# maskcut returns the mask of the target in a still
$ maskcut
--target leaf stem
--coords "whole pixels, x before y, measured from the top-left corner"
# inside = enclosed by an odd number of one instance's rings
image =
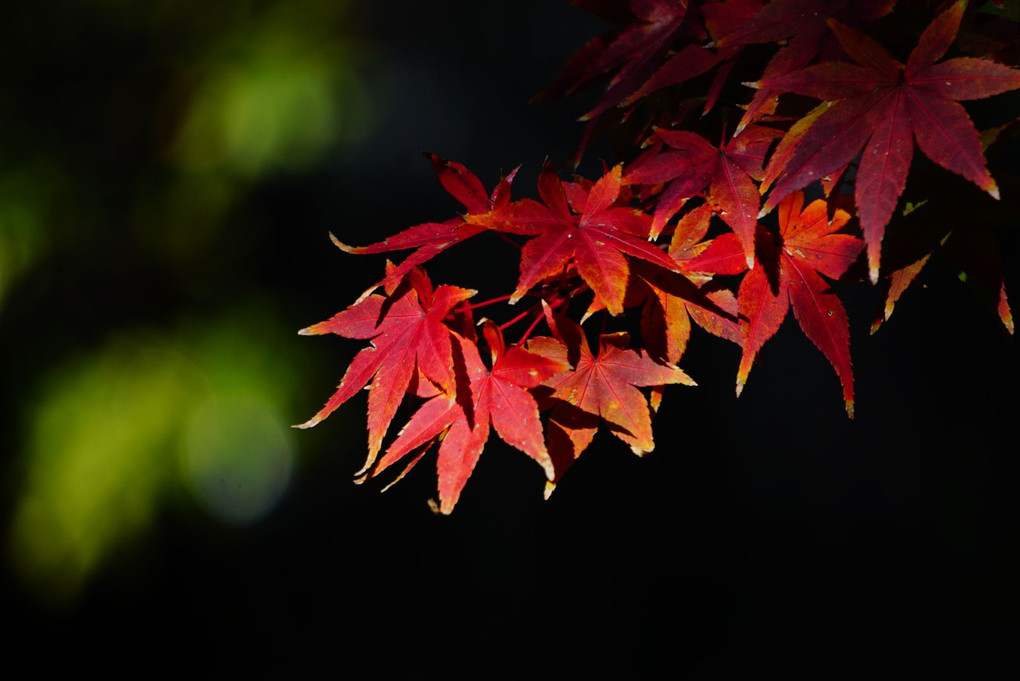
[[[498,327],[502,331],[523,319],[528,315],[535,311],[539,307],[535,305],[511,319]]]
[[[517,243],[505,234],[498,231],[494,233],[500,238],[509,244],[513,246],[519,250],[522,248],[522,245]]]
[[[466,312],[477,309],[497,303],[509,300],[514,296],[510,295],[501,296],[476,303],[470,304],[466,302],[462,303],[460,309]]]
[[[544,315],[540,312],[539,312],[526,330],[522,337],[518,341],[519,345],[524,343],[530,336],[540,321],[543,319]]]
[[[526,341],[537,326],[545,317],[545,316],[540,308],[541,302],[528,311],[537,310],[538,313],[525,332],[517,342],[518,346],[522,344]],[[557,295],[551,300],[546,302],[550,309],[555,310],[563,305],[570,299]]]

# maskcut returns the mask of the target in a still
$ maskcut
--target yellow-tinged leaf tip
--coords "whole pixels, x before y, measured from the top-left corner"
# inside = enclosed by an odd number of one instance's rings
[[[328,320],[326,320],[312,325],[299,330],[298,335],[308,336],[313,335],[321,335],[329,333],[333,333]]]
[[[318,424],[322,419],[317,416],[301,424],[292,425],[291,428],[302,429],[308,429]]]
[[[378,283],[380,284],[375,284],[367,289],[355,300],[354,305],[358,304],[362,302],[367,298],[379,287],[382,282]],[[387,294],[393,293],[391,291],[387,290]]]
[[[544,500],[548,500],[556,488],[556,483],[552,481],[547,480],[544,487],[543,496]]]
[[[1000,290],[1000,298],[997,310],[999,317],[1010,336],[1014,334],[1014,322],[1012,312],[1009,306],[1004,284]]]
[[[1000,200],[1000,193],[997,184],[993,182],[987,190],[990,196],[996,200]]]
[[[555,469],[552,461],[547,454],[543,461],[538,461],[539,465],[541,465],[545,473],[548,482],[552,482],[555,478]]]
[[[845,406],[847,414],[850,419],[854,419],[854,403],[851,399],[850,401],[846,401]]]
[[[736,378],[736,397],[740,397],[741,394],[751,369],[754,358],[753,354],[749,356],[745,354],[741,359]]]
[[[358,249],[345,244],[338,239],[331,231],[329,236],[332,243],[341,250],[347,253],[357,253]]]
[[[370,477],[369,472],[375,461],[375,455],[370,455],[362,468],[355,472],[354,477],[356,483],[359,484],[369,477]]]
[[[872,284],[877,284],[880,272],[880,246],[876,245],[873,249],[869,245],[867,257],[869,269],[869,278]]]

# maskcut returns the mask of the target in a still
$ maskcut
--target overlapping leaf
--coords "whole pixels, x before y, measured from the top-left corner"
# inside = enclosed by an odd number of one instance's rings
[[[380,473],[415,450],[442,436],[437,463],[440,512],[447,514],[452,511],[489,438],[490,424],[504,441],[529,455],[543,467],[549,480],[554,478],[554,467],[545,446],[537,403],[528,391],[552,376],[566,369],[565,363],[528,352],[518,347],[506,348],[502,335],[494,324],[488,322],[483,325],[483,332],[491,351],[492,369],[485,368],[474,341],[454,334],[453,367],[461,379],[455,389],[440,394],[424,403],[408,422],[380,460],[372,475]]]
[[[320,422],[371,381],[368,403],[368,457],[362,472],[371,466],[380,450],[383,438],[417,370],[445,391],[454,392],[450,332],[442,321],[453,307],[473,295],[475,291],[444,285],[433,291],[431,283],[423,272],[415,270],[409,280],[391,296],[370,295],[329,319],[301,330],[302,335],[336,334],[348,338],[371,341],[371,346],[363,349],[355,357],[334,393],[316,415],[298,427],[309,428]]]
[[[658,235],[664,226],[687,200],[707,188],[711,200],[719,209],[721,216],[740,238],[749,266],[754,262],[754,234],[760,203],[760,196],[754,180],[762,180],[764,159],[770,144],[781,133],[761,126],[751,126],[718,148],[693,132],[658,129],[655,134],[669,149],[628,169],[626,183],[649,184],[668,183],[657,203],[652,229],[653,237]]]
[[[468,224],[458,217],[441,223],[424,223],[409,228],[380,242],[366,246],[354,247],[345,244],[331,234],[331,240],[343,251],[354,254],[373,254],[412,249],[417,249],[397,266],[388,272],[385,278],[369,289],[370,291],[381,285],[391,294],[406,274],[450,247],[482,232],[484,228]],[[515,172],[501,179],[489,197],[478,177],[460,163],[443,159],[433,153],[424,154],[431,162],[443,187],[467,209],[468,214],[483,213],[505,206],[510,201],[510,188]]]
[[[531,338],[526,344],[529,351],[571,365],[573,370],[555,375],[543,383],[555,405],[548,423],[547,440],[558,478],[569,464],[581,454],[591,441],[601,422],[605,422],[613,434],[631,447],[635,453],[642,454],[654,450],[654,444],[648,400],[637,387],[658,386],[672,384],[695,385],[694,381],[677,366],[657,363],[642,350],[628,349],[629,335],[625,333],[606,334],[600,335],[598,355],[593,354],[580,326],[568,319],[561,317],[551,322],[556,337]]]
[[[998,199],[998,189],[986,166],[977,130],[958,101],[984,98],[1020,87],[1020,71],[986,60],[966,57],[937,62],[952,47],[967,0],[960,0],[930,23],[904,66],[869,36],[831,20],[829,24],[844,50],[857,63],[828,62],[762,82],[760,86],[834,102],[801,137],[764,206],[768,211],[789,194],[845,166],[863,150],[855,182],[855,195],[858,213],[867,244],[869,267],[873,281],[877,280],[882,236],[906,183],[915,142],[933,162],[966,178]]]
[[[710,242],[704,241],[713,211],[707,202],[687,213],[679,222],[671,239],[669,254],[677,263],[680,273],[674,273],[648,268],[636,268],[633,281],[637,285],[635,295],[644,295],[641,319],[642,340],[647,351],[653,358],[675,365],[684,353],[691,331],[691,320],[712,334],[739,344],[741,340],[736,297],[727,289],[710,285],[710,278],[689,269],[689,263],[702,253]]]
[[[685,35],[696,35],[699,29],[688,20],[688,2],[684,0],[628,0],[626,3],[630,21],[623,28],[592,40],[573,56],[556,79],[540,96],[545,97],[560,97],[602,77],[610,76],[609,84],[594,108],[581,118],[585,120],[594,119],[635,92],[663,62],[678,37]]]
[[[757,257],[760,264],[744,275],[738,293],[743,352],[737,375],[737,396],[742,391],[755,357],[766,341],[776,333],[791,306],[802,330],[832,364],[842,384],[844,400],[848,414],[852,416],[854,401],[852,370],[850,356],[848,319],[842,303],[820,274],[833,279],[839,278],[856,259],[864,244],[854,236],[834,233],[850,220],[846,212],[838,210],[829,222],[825,200],[816,200],[805,208],[803,193],[795,192],[779,205],[779,234],[781,242],[777,245],[762,227],[759,232]],[[688,264],[690,268],[725,274],[737,274],[743,270],[742,248],[733,235],[728,234],[715,239],[703,254]]]
[[[519,281],[510,302],[515,302],[544,279],[561,273],[571,265],[614,315],[622,313],[629,272],[629,267],[624,254],[642,259],[668,269],[676,269],[676,263],[661,250],[643,238],[649,233],[650,217],[639,210],[617,205],[621,190],[621,166],[613,168],[587,191],[579,183],[564,184],[547,163],[539,177],[539,192],[545,204],[525,199],[481,215],[468,215],[465,219],[469,224],[524,235],[535,235],[523,246]]]
[[[761,80],[771,81],[805,67],[821,54],[823,59],[834,57],[834,46],[827,20],[831,18],[841,22],[856,25],[869,22],[888,14],[896,4],[896,0],[776,0],[771,2],[749,22],[738,30],[717,42],[722,45],[770,42],[789,38],[788,42],[779,49],[766,65]],[[745,126],[762,115],[774,112],[778,92],[769,86],[757,89],[737,128],[738,133]]]
[[[873,329],[887,317],[934,252],[1013,330],[992,223],[1009,224],[1012,218],[948,198],[920,241],[898,227],[883,242],[887,225],[905,189],[915,143],[928,158],[997,197],[976,129],[959,103],[1020,88],[1020,71],[989,60],[1016,64],[1016,22],[985,7],[964,20],[957,55],[951,53],[967,3],[961,0],[939,14],[922,33],[909,25],[921,7],[903,8],[882,22],[883,41],[922,34],[905,65],[861,30],[893,9],[897,0],[573,0],[618,27],[580,51],[545,95],[562,95],[596,82],[607,85],[590,112],[584,139],[613,127],[615,142],[652,142],[624,173],[618,165],[596,180],[561,181],[547,162],[537,181],[541,201],[510,199],[511,172],[489,196],[476,176],[459,164],[428,155],[444,188],[464,206],[465,215],[445,222],[420,224],[373,245],[355,248],[333,240],[351,254],[414,251],[349,308],[301,333],[331,333],[372,342],[356,355],[332,398],[304,427],[315,425],[368,384],[368,453],[363,480],[402,465],[405,472],[438,444],[438,511],[452,511],[492,432],[542,465],[551,489],[603,426],[639,454],[654,448],[651,422],[666,383],[694,384],[677,366],[695,324],[742,347],[736,390],[739,396],[757,355],[792,310],[803,332],[821,351],[840,379],[847,412],[853,415],[854,391],[847,314],[831,287],[867,246],[872,278],[882,275],[886,304]],[[487,229],[525,237],[512,304],[529,294],[541,302],[500,327],[483,321],[480,341],[471,310],[507,300],[507,296],[460,306],[473,292],[444,285],[435,290],[418,266],[444,250]],[[601,332],[595,353],[580,326],[566,318],[582,290],[595,293],[581,322],[598,312],[641,311],[628,319],[640,326],[641,343],[631,345],[629,334]],[[756,95],[740,114],[723,86],[732,72],[758,77]],[[420,405],[380,458],[387,430],[405,398]],[[714,72],[706,93],[663,91],[632,107],[652,92]],[[1015,123],[982,132],[992,164]],[[866,241],[839,232],[850,218],[838,205],[858,214]],[[508,345],[500,330],[532,317],[516,346]],[[817,180],[830,200],[807,204],[800,190]],[[710,218],[717,213],[734,231],[707,241]],[[759,216],[778,207],[777,235],[758,224]],[[913,169],[959,185],[958,179],[924,162]],[[544,309],[553,337],[531,337]],[[990,15],[1012,32],[991,35],[982,27]],[[701,136],[722,128],[722,145],[716,147]],[[668,252],[654,243],[661,233],[673,234]],[[1009,193],[1006,164],[993,167]],[[720,275],[742,276],[736,295],[726,288],[732,280]],[[788,93],[821,100],[813,109]],[[754,124],[766,118],[786,134]],[[740,116],[734,136],[726,142],[726,130]],[[483,363],[479,349],[488,346],[492,361]],[[746,63],[752,51],[765,68]],[[913,248],[899,250],[901,232]],[[772,141],[782,135],[765,168]]]

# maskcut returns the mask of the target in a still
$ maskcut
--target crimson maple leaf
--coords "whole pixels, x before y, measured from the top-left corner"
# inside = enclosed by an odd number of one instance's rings
[[[741,344],[737,300],[731,291],[712,281],[711,275],[689,270],[688,263],[701,254],[711,241],[701,241],[707,233],[713,210],[706,202],[686,214],[679,222],[673,233],[668,253],[677,263],[680,272],[667,271],[640,261],[634,263],[625,303],[626,308],[641,306],[640,329],[645,349],[654,360],[676,365],[684,352],[691,333],[691,321],[715,336]],[[663,386],[653,386],[651,396],[652,411],[657,411],[662,401]],[[588,309],[583,320],[604,308],[597,298]]]
[[[816,200],[805,208],[803,192],[795,192],[782,201],[778,211],[780,244],[775,244],[765,228],[759,228],[758,257],[763,266],[756,266],[743,277],[738,292],[738,300],[743,350],[737,376],[736,393],[741,393],[756,355],[766,341],[776,333],[791,306],[802,330],[831,363],[842,385],[847,412],[852,418],[854,399],[847,314],[839,299],[819,273],[837,280],[857,258],[864,245],[859,238],[835,232],[846,224],[850,215],[837,209],[830,223],[827,217],[827,206],[824,200]],[[715,239],[703,253],[688,264],[689,268],[725,274],[738,274],[745,269],[741,246],[733,235],[726,234]]]
[[[506,348],[502,334],[493,322],[485,320],[482,329],[491,352],[492,370],[485,368],[475,342],[454,333],[453,364],[461,379],[455,390],[444,392],[425,402],[401,431],[372,472],[374,477],[415,450],[442,436],[437,462],[438,478],[439,510],[446,515],[452,511],[489,438],[490,424],[504,441],[529,455],[543,467],[549,480],[554,478],[554,467],[545,446],[537,402],[528,391],[566,368],[565,363],[528,352],[518,347]]]
[[[714,67],[732,57],[732,51],[715,52],[697,43],[687,45],[671,57],[658,69],[654,72],[642,86],[621,102],[619,106],[629,106],[641,98],[663,88],[686,82],[709,71]],[[713,83],[713,94],[708,97],[704,107],[705,112],[711,109],[715,101],[718,89],[723,83]]]
[[[781,135],[778,131],[759,126],[751,126],[717,149],[698,134],[685,131],[656,129],[655,133],[670,149],[648,158],[630,168],[625,179],[626,183],[647,184],[669,183],[658,200],[651,231],[655,238],[685,201],[707,188],[712,201],[719,209],[721,216],[741,239],[749,267],[754,261],[754,235],[760,204],[760,194],[753,180],[761,180],[765,155],[772,140]]]
[[[783,177],[787,166],[797,151],[799,142],[810,129],[818,118],[830,108],[832,102],[822,102],[791,125],[789,129],[776,146],[771,155],[770,160],[759,187],[759,193],[764,194],[778,180]],[[821,178],[823,185],[833,177],[841,175],[849,162],[829,175]]]
[[[732,0],[722,3],[712,3],[720,8],[714,11],[712,15],[717,15],[723,7],[738,16],[746,16],[749,8],[754,10],[746,21],[728,24],[721,30],[714,26],[715,22],[708,22],[716,38],[715,43],[720,46],[775,42],[791,38],[791,45],[799,36],[810,35],[816,42],[826,30],[825,23],[828,18],[865,22],[873,20],[890,13],[898,0],[774,0],[763,7],[755,0]]]
[[[963,57],[935,63],[948,51],[955,39],[967,0],[960,0],[929,24],[904,66],[867,35],[832,20],[828,22],[844,51],[858,64],[830,61],[777,78],[764,80],[759,85],[781,92],[792,92],[833,102],[803,135],[763,208],[768,211],[791,193],[848,164],[863,149],[855,183],[855,199],[867,247],[870,276],[874,282],[878,276],[882,236],[905,185],[916,138],[917,146],[936,164],[957,173],[998,199],[998,189],[987,169],[978,133],[959,101],[984,98],[1020,87],[1020,71],[983,59]]]
[[[594,38],[571,58],[552,84],[538,98],[559,97],[571,93],[580,87],[601,77],[612,74],[608,87],[592,110],[583,116],[581,120],[591,120],[620,103],[641,86],[662,63],[677,37],[697,34],[701,31],[688,20],[688,0],[627,0],[627,8],[632,18],[628,25],[610,34]]]
[[[629,267],[624,254],[639,258],[668,269],[676,269],[676,263],[659,248],[645,240],[649,230],[650,217],[641,211],[616,205],[621,193],[621,166],[614,167],[588,190],[580,183],[565,183],[560,180],[547,163],[539,176],[538,189],[544,204],[526,198],[482,215],[468,215],[465,219],[469,224],[517,234],[534,235],[522,248],[519,282],[509,302],[514,303],[545,278],[559,274],[571,264],[613,315],[622,313],[629,272]]]
[[[706,202],[683,216],[676,227],[670,243],[669,254],[678,264],[681,272],[675,273],[649,267],[635,267],[631,289],[636,305],[643,299],[640,321],[641,338],[649,355],[658,361],[676,364],[684,353],[691,334],[692,320],[701,328],[716,336],[741,344],[737,299],[730,290],[713,281],[710,275],[689,271],[688,263],[702,253],[710,242],[703,240],[708,230],[711,216],[715,213]],[[651,390],[651,404],[653,411],[658,411],[664,395],[664,386],[653,386]]]
[[[308,428],[320,422],[371,381],[368,403],[368,458],[360,474],[369,468],[375,460],[388,427],[411,382],[417,368],[428,379],[444,390],[453,391],[450,331],[442,322],[454,306],[474,295],[475,291],[444,285],[435,290],[424,271],[414,270],[393,296],[370,295],[329,319],[299,331],[303,335],[335,334],[348,338],[372,341],[371,346],[363,349],[353,359],[335,392],[313,418],[297,427]]]
[[[369,288],[368,293],[382,285],[390,295],[406,274],[450,247],[482,232],[484,228],[466,224],[462,218],[458,217],[439,223],[425,223],[413,226],[378,243],[360,247],[349,246],[330,234],[331,239],[335,245],[345,252],[355,254],[372,254],[411,249],[417,249],[397,266],[388,271],[384,279]],[[510,201],[510,187],[516,170],[500,180],[490,196],[486,192],[483,183],[462,164],[444,159],[432,153],[424,153],[432,164],[443,187],[467,209],[468,214],[483,213],[505,206]]]
[[[897,0],[775,0],[762,7],[761,0],[726,0],[722,2],[705,2],[700,7],[705,25],[713,39],[710,47],[694,43],[685,45],[670,57],[643,84],[620,104],[627,105],[661,88],[687,81],[722,64],[709,90],[704,112],[711,109],[724,81],[744,46],[755,43],[777,42],[790,38],[766,65],[764,77],[777,77],[808,65],[825,45],[828,29],[825,22],[828,17],[859,21],[870,21],[889,13]],[[737,134],[752,121],[773,109],[776,92],[764,89],[757,92],[736,129]]]
[[[896,4],[896,0],[774,0],[759,11],[747,22],[716,40],[717,46],[733,48],[739,45],[774,42],[790,38],[773,56],[765,66],[761,81],[773,80],[807,66],[821,53],[823,57],[834,58],[827,19],[831,18],[853,25],[870,22],[888,14]],[[768,87],[762,87],[756,91],[736,129],[737,133],[752,121],[775,110],[778,92]]]
[[[891,316],[899,299],[915,280],[930,259],[930,252],[916,261],[893,271],[883,281],[883,294],[884,302],[881,310],[874,318],[871,325],[870,331],[873,335]]]
[[[548,398],[555,406],[547,424],[547,442],[556,470],[557,481],[567,466],[582,453],[594,437],[601,421],[605,422],[611,431],[638,455],[653,451],[654,444],[648,398],[637,388],[670,384],[697,385],[688,375],[676,366],[658,363],[642,350],[628,349],[629,335],[625,333],[602,334],[599,339],[599,352],[594,356],[580,326],[565,317],[554,319],[547,311],[547,318],[556,338],[538,337],[528,340],[526,346],[529,351],[573,366],[573,370],[556,374],[542,384],[549,391]]]
[[[728,289],[716,287],[711,284],[711,277],[691,270],[689,264],[707,248],[710,242],[704,241],[713,211],[708,203],[699,206],[682,217],[673,234],[668,253],[678,263],[679,273],[666,272],[652,268],[637,268],[633,279],[644,287],[645,298],[641,318],[641,335],[647,350],[655,358],[675,365],[684,352],[691,332],[691,320],[713,335],[741,344],[737,300]]]

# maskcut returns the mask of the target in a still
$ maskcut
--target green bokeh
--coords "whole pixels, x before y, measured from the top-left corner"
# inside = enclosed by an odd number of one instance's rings
[[[3,387],[18,403],[7,428],[13,451],[0,474],[11,492],[6,551],[17,573],[43,600],[70,605],[117,552],[145,538],[161,514],[175,513],[215,524],[248,527],[274,511],[301,459],[290,423],[307,417],[294,398],[309,391],[298,362],[287,363],[279,343],[293,343],[298,325],[274,308],[284,270],[265,275],[265,254],[294,235],[259,214],[260,194],[274,181],[314,176],[331,157],[363,139],[371,119],[360,72],[362,51],[347,3],[318,0],[155,1],[92,0],[67,4],[54,16],[41,6],[26,7],[19,19],[26,27],[45,22],[47,31],[37,36],[13,27],[12,42],[0,48],[0,76],[10,87],[0,108],[0,321],[7,335],[36,339]],[[238,234],[259,246],[234,249]]]
[[[257,326],[250,315],[235,314],[227,319],[170,334],[141,331],[123,334],[97,352],[85,354],[54,370],[42,385],[30,411],[28,441],[22,459],[26,479],[17,500],[9,551],[24,578],[45,597],[61,602],[75,595],[113,550],[143,536],[162,505],[181,502],[200,507],[211,520],[232,524],[256,522],[270,512],[286,491],[296,451],[286,415],[298,381],[291,370],[272,361],[272,341],[283,331],[263,313]]]
[[[37,159],[33,163],[9,170],[0,176],[0,313],[9,288],[24,274],[49,250],[51,238],[46,228],[54,197],[60,193],[63,179],[58,168],[44,159]]]

